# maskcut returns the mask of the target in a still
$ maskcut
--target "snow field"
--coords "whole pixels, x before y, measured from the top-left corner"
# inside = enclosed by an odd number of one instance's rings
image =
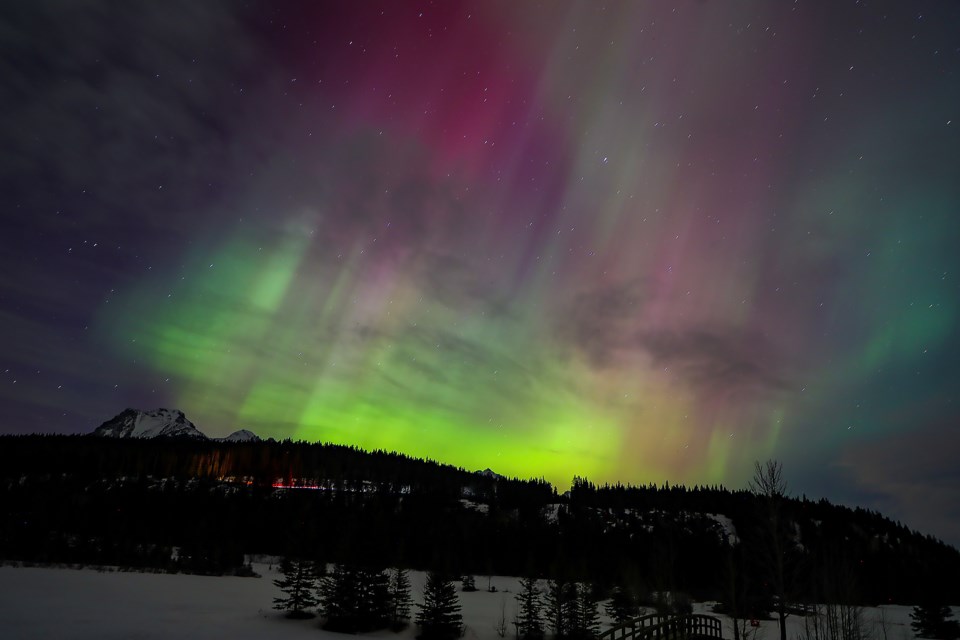
[[[289,620],[272,608],[272,598],[279,593],[271,582],[279,575],[274,565],[254,563],[254,569],[262,578],[210,577],[204,576],[41,568],[0,567],[0,638],[7,640],[144,640],[174,638],[197,640],[245,640],[280,639],[344,640],[350,636],[321,630],[319,618],[308,620]],[[476,576],[477,592],[459,593],[465,627],[464,640],[500,640],[495,628],[504,606],[508,628],[506,640],[512,640],[518,579],[510,577],[492,577],[497,593],[487,592],[487,576]],[[885,606],[886,638],[877,625],[874,640],[913,640],[908,606]],[[413,624],[397,635],[387,629],[363,635],[374,638],[413,640],[418,630]],[[754,640],[779,640],[776,621],[762,621]],[[410,572],[412,599],[421,603],[425,573]],[[788,639],[796,640],[802,628],[802,618],[788,617]],[[880,608],[865,609],[868,626],[880,616]],[[724,639],[733,639],[731,620],[721,616],[724,622]],[[695,612],[710,613],[711,603],[696,603]],[[610,628],[601,606],[602,630]]]

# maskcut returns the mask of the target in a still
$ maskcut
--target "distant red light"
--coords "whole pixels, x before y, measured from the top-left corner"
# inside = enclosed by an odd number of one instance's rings
[[[325,488],[318,485],[305,485],[289,484],[285,484],[281,482],[276,482],[272,484],[272,488],[293,489],[322,490]]]

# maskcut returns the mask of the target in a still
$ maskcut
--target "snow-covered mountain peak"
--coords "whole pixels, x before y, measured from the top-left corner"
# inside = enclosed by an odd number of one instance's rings
[[[260,442],[261,438],[257,434],[245,429],[241,429],[236,431],[223,438],[218,438],[218,440],[226,442]]]
[[[489,467],[481,471],[474,472],[478,475],[489,478],[496,479],[494,480],[504,479],[504,476],[500,475],[493,471]]]
[[[182,437],[200,439],[206,439],[205,435],[196,428],[194,424],[187,419],[182,411],[162,408],[151,411],[145,411],[129,408],[112,419],[105,422],[94,431],[94,435],[105,437],[130,438]]]

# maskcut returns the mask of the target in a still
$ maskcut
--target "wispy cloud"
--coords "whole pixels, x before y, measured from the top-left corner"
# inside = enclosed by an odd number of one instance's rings
[[[788,379],[785,367],[772,344],[759,333],[717,326],[692,329],[641,331],[637,336],[637,344],[649,354],[657,366],[671,369],[692,387],[702,391],[730,393],[779,391],[788,388]]]
[[[561,342],[570,345],[594,367],[604,368],[616,365],[619,351],[634,349],[638,346],[635,330],[635,319],[639,316],[643,299],[643,288],[640,280],[633,280],[579,292],[557,321],[556,335]]]

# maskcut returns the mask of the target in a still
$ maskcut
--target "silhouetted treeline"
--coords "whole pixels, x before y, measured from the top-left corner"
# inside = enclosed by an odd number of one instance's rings
[[[292,442],[230,443],[177,440],[124,440],[78,436],[0,436],[0,559],[120,565],[206,573],[232,572],[242,567],[244,553],[288,555],[324,562],[433,569],[448,575],[505,574],[592,581],[604,588],[619,586],[639,595],[668,591],[726,600],[736,591],[740,607],[763,609],[769,604],[761,542],[761,512],[754,494],[717,487],[597,486],[578,478],[569,493],[561,496],[546,482],[497,479],[393,453],[368,453],[349,447]],[[783,505],[792,533],[791,574],[797,603],[826,596],[860,603],[917,602],[933,591],[948,599],[959,596],[960,552],[936,540],[916,533],[873,512],[804,499],[788,499]],[[276,482],[315,489],[275,488]]]
[[[488,496],[495,486],[494,479],[453,467],[384,451],[368,452],[349,446],[289,441],[273,441],[238,443],[169,438],[155,439],[121,439],[86,436],[1,436],[0,463],[4,475],[31,474],[56,474],[91,480],[115,476],[243,480],[257,485],[269,486],[278,481],[308,485],[324,484],[356,492],[373,485],[397,492],[409,489],[419,493],[445,493],[459,499],[459,486],[469,482],[480,497]],[[510,480],[498,485],[497,491],[514,494],[517,500],[550,500],[554,490],[547,482]]]

